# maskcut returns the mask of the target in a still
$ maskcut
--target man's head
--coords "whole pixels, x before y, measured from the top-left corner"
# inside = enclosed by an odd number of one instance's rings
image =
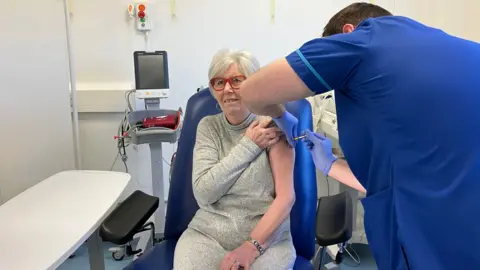
[[[348,6],[340,11],[331,18],[325,27],[323,32],[322,37],[325,37],[337,34],[343,33],[347,33],[351,32],[364,20],[371,17],[391,16],[392,14],[385,9],[379,6],[373,4],[361,2],[357,2]]]

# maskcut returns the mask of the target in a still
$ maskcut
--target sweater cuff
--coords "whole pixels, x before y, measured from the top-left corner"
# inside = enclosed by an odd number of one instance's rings
[[[246,152],[250,154],[252,158],[260,154],[262,150],[260,147],[247,136],[243,136],[239,143],[241,144],[246,151]]]

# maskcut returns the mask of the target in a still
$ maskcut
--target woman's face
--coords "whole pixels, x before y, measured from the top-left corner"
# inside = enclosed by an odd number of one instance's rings
[[[213,90],[214,95],[220,106],[223,112],[227,115],[234,117],[239,117],[244,116],[249,113],[249,111],[240,98],[237,92],[241,84],[247,77],[239,72],[236,65],[232,64],[225,73],[210,80],[210,86]]]

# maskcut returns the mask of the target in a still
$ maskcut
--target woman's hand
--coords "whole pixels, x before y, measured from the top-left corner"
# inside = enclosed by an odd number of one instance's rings
[[[280,137],[284,133],[277,127],[267,127],[272,122],[271,118],[261,122],[257,121],[254,121],[245,132],[245,135],[258,145],[262,150],[271,146],[278,142]]]
[[[220,270],[237,270],[242,268],[245,270],[249,270],[251,265],[254,261],[259,255],[259,253],[253,244],[249,242],[244,242],[241,246],[234,250],[226,254],[220,266]]]

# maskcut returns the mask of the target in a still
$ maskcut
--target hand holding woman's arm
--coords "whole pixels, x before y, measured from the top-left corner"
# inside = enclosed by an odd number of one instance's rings
[[[278,141],[278,128],[268,127],[269,122],[265,121],[261,123],[255,122],[248,128],[245,135],[225,158],[219,159],[219,153],[214,141],[214,134],[206,117],[198,124],[196,141],[193,153],[193,172],[192,176],[193,182],[193,190],[196,200],[201,204],[211,204],[219,200],[231,187],[236,181],[241,173],[249,166],[250,162],[254,159],[268,146]]]

